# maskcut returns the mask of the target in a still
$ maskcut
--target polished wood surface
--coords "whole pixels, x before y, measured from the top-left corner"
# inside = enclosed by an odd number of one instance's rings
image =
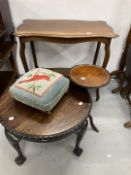
[[[110,75],[107,70],[106,70],[102,68],[97,66],[85,65],[80,65],[73,67],[71,71],[70,72],[70,76],[71,80],[77,84],[78,85],[83,86],[81,87],[95,88],[104,86],[108,83],[110,79]]]
[[[0,113],[1,118],[4,124],[5,125],[12,130],[19,133],[37,136],[46,136],[53,135],[67,131],[80,124],[86,119],[88,114],[89,114],[91,106],[89,99],[90,98],[88,93],[89,92],[84,89],[74,85],[71,85],[69,91],[62,99],[57,105],[50,115],[44,113],[40,111],[13,100],[10,95],[9,92],[5,93],[3,97],[1,98]]]
[[[107,37],[112,38],[117,37],[117,34],[113,32],[112,28],[105,22],[103,21],[90,21],[72,20],[24,20],[23,22],[18,28],[15,34],[20,37],[21,36],[38,36],[57,37],[68,38],[91,37]]]
[[[22,63],[26,72],[29,71],[29,70],[26,59],[25,52],[26,47],[25,46],[26,43],[30,42],[33,58],[35,67],[38,67],[37,59],[35,51],[35,48],[34,41],[43,41],[55,43],[63,43],[70,44],[86,42],[98,42],[98,43],[94,59],[93,64],[96,64],[99,53],[101,43],[105,44],[105,54],[102,66],[105,69],[107,65],[110,57],[110,49],[111,39],[116,37],[119,36],[115,33],[114,33],[112,28],[104,21],[91,21],[71,20],[33,20],[27,19],[29,20],[24,20],[22,24],[18,27],[15,33],[15,36],[19,37],[20,45],[20,55]]]

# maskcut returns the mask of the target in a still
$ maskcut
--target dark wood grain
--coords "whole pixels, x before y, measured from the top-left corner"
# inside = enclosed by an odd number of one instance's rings
[[[76,83],[78,85],[83,86],[81,87],[95,88],[104,86],[108,83],[110,79],[110,75],[107,70],[106,70],[103,68],[97,66],[85,65],[79,65],[74,67],[73,67],[70,73],[70,77],[72,81]]]
[[[70,90],[69,91],[62,99],[57,105],[50,115],[45,114],[42,112],[33,108],[27,106],[16,101],[12,99],[8,91],[1,99],[0,111],[0,115],[3,122],[3,123],[16,132],[30,135],[41,136],[45,136],[54,135],[60,133],[65,132],[74,127],[81,124],[87,117],[87,116],[90,111],[91,106],[90,102],[90,98],[87,90],[82,88],[80,88],[77,86],[70,86]],[[9,120],[12,115],[15,119],[11,121]]]

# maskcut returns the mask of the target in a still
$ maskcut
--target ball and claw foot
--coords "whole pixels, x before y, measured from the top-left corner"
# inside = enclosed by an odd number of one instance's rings
[[[73,152],[76,156],[80,156],[82,154],[83,150],[84,149],[80,148],[80,143],[86,131],[88,125],[88,121],[86,119],[76,133],[77,137],[75,147],[73,151]]]
[[[16,164],[20,166],[20,165],[25,164],[23,163],[27,160],[26,159],[25,157],[17,157],[15,160]]]
[[[73,151],[76,156],[81,156],[81,155],[83,151],[83,149],[81,148],[75,148]]]
[[[12,134],[8,131],[5,129],[5,135],[10,144],[11,144],[18,154],[18,155],[15,160],[16,164],[18,165],[22,165],[26,160],[26,158],[23,154],[20,147],[19,143],[21,140],[21,138],[19,138]]]

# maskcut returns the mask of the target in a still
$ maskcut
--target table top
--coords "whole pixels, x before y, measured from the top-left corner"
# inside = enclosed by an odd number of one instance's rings
[[[49,137],[68,132],[81,125],[82,123],[87,117],[91,109],[91,105],[90,96],[87,90],[88,89],[81,88],[71,83],[70,85],[69,92],[66,94],[64,96],[56,106],[50,115],[44,113],[40,111],[25,105],[12,99],[9,92],[6,93],[2,96],[1,101],[0,110],[1,122],[5,127],[7,129],[11,132],[14,133],[18,133],[22,135],[39,136],[45,137]]]
[[[77,84],[78,85],[83,87],[92,88],[97,88],[102,87],[108,84],[110,79],[110,75],[108,71],[105,69],[101,67],[93,65],[88,65],[82,64],[84,65],[80,65],[74,66],[70,72],[70,76],[71,80]]]
[[[114,33],[112,28],[104,21],[91,21],[73,20],[34,20],[28,19],[30,20],[24,20],[23,22],[18,28],[15,34],[15,35],[19,37],[26,36],[39,36],[48,37],[73,38],[100,37],[114,38],[118,36],[116,33]]]

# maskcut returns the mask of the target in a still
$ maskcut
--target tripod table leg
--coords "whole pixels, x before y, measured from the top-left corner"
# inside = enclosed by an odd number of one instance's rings
[[[95,125],[93,121],[93,119],[91,115],[90,114],[88,115],[89,117],[90,124],[93,130],[97,132],[99,132],[99,131]]]

